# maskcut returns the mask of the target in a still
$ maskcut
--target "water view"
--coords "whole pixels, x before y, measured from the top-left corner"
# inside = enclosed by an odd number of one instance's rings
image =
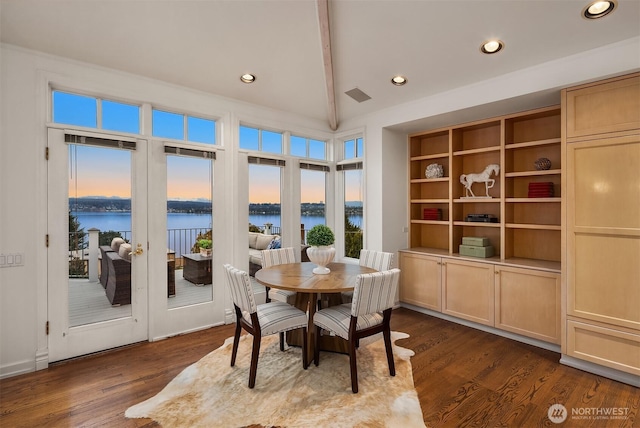
[[[184,253],[189,253],[199,231],[203,233],[211,229],[211,218],[210,214],[186,213],[167,213],[168,247],[175,251],[177,257]],[[72,212],[79,222],[82,229],[86,232],[91,228],[98,228],[101,232],[110,231],[121,232],[125,239],[131,240],[131,212]],[[262,229],[266,223],[271,223],[278,231],[280,226],[280,216],[268,214],[250,214],[248,222]],[[306,231],[318,224],[326,224],[323,216],[301,215],[301,223]],[[362,226],[362,215],[349,216],[349,220],[355,225]],[[179,230],[194,230],[194,233],[172,233]]]

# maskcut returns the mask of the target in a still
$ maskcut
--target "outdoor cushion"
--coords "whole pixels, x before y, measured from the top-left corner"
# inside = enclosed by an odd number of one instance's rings
[[[249,248],[253,248],[254,249],[256,248],[256,244],[257,238],[259,234],[255,232],[249,232],[248,239],[249,240],[248,242]]]
[[[118,252],[119,250],[120,245],[125,242],[122,238],[118,237],[116,237],[112,239],[111,244],[111,248],[114,250],[112,251]]]
[[[256,247],[255,248],[259,250],[263,250],[267,249],[267,248],[273,239],[274,237],[273,235],[269,235],[259,234],[257,237]]]
[[[132,249],[131,244],[127,243],[122,243],[119,247],[118,255],[122,258],[126,260],[131,260],[131,256],[130,254]]]

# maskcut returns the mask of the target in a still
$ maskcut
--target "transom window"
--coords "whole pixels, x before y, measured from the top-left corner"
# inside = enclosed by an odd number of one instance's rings
[[[52,94],[52,121],[56,123],[121,132],[140,134],[140,106],[129,104],[89,96],[54,90]]]
[[[153,109],[152,114],[152,135],[156,137],[173,139],[194,142],[209,144],[216,144],[216,123],[214,120],[176,113]]]
[[[283,154],[283,134],[280,132],[271,131],[244,126],[239,126],[239,144],[241,149],[260,151],[278,154]]]
[[[300,157],[325,160],[326,158],[326,142],[318,140],[292,135],[290,139],[290,147],[291,155]]]
[[[350,159],[363,157],[363,139],[362,137],[344,141],[344,159]]]

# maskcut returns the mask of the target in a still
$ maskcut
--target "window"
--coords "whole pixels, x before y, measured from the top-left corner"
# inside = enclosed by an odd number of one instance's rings
[[[362,162],[338,165],[338,170],[343,171],[344,191],[344,197],[345,233],[344,239],[345,245],[344,249],[346,257],[359,258],[360,251],[363,247],[363,198],[364,190]]]
[[[326,145],[325,141],[316,140],[292,135],[290,141],[291,150],[290,148],[291,155],[301,157],[324,160],[326,159]]]
[[[249,157],[249,231],[259,231],[268,234],[281,235],[281,210],[282,168],[285,164],[285,161],[270,159],[253,157]]]
[[[360,158],[363,156],[363,138],[355,138],[355,139],[344,141],[344,158],[345,160],[349,159]]]
[[[54,123],[66,124],[100,129],[138,134],[140,133],[140,106],[128,104],[93,97],[53,90],[52,95],[52,119]]]
[[[243,126],[240,126],[240,135],[240,148],[250,150],[260,151],[278,154],[283,154],[283,134],[279,132],[270,131]]]
[[[326,224],[326,177],[329,170],[328,166],[310,164],[300,162],[301,176],[301,204],[300,208],[301,212],[301,242],[306,244],[306,233],[314,226],[318,224]]]
[[[159,110],[153,108],[152,115],[152,135],[156,137],[210,144],[216,144],[216,122],[213,120]]]
[[[169,276],[168,296],[175,295],[175,277],[184,284],[198,284],[189,290],[189,299],[177,299],[169,298],[167,303],[169,308],[211,301],[213,296],[211,262],[205,259],[212,256],[206,253],[203,258],[195,255],[200,253],[200,240],[211,241],[211,248],[221,243],[213,242],[212,194],[213,172],[215,153],[165,146],[167,173],[167,241],[169,272],[176,267],[176,261],[181,261],[184,267],[173,273],[173,278]],[[174,286],[172,291],[171,280]]]

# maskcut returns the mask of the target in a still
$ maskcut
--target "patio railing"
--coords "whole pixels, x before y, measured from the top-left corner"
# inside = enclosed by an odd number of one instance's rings
[[[99,253],[97,249],[99,240],[99,230],[93,229],[88,232],[69,232],[69,247],[77,249],[69,251],[69,276],[77,278],[90,278],[91,243],[97,246],[94,255],[96,265]],[[203,235],[210,231],[210,228],[185,228],[181,229],[167,229],[167,236],[168,250],[172,252],[176,261],[176,267],[181,267],[182,254],[190,254],[198,236]],[[346,232],[345,239],[347,246],[347,256],[357,258],[362,247],[362,232]],[[301,224],[300,234],[301,244],[305,246],[308,230]],[[125,241],[130,242],[131,238],[131,231],[116,231]],[[271,234],[280,234],[281,230],[280,226],[271,226]],[[264,233],[264,227],[260,230]]]

